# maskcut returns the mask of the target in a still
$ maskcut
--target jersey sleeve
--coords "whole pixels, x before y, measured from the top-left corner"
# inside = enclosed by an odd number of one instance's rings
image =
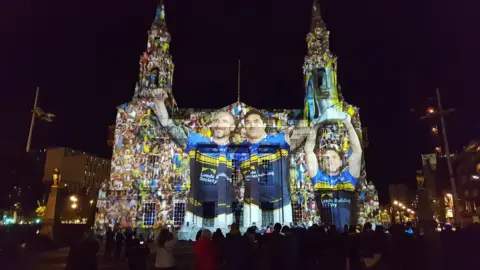
[[[188,152],[194,149],[196,149],[198,144],[208,142],[208,139],[197,133],[192,131],[190,131],[188,135],[188,137],[185,148],[184,147],[184,152]]]
[[[344,179],[343,183],[350,183],[355,188],[358,181],[358,178],[352,176],[349,170],[350,169],[348,169],[343,172],[342,171],[342,175]]]
[[[288,142],[286,140],[286,135],[284,132],[280,132],[282,133],[273,134],[270,140],[271,143],[274,144],[278,144],[281,148],[285,150],[290,151],[290,146]]]
[[[313,186],[314,186],[321,180],[324,175],[324,174],[320,168],[319,167],[315,176],[310,178]]]

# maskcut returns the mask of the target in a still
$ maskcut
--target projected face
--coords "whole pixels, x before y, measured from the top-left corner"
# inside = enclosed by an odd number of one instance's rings
[[[245,120],[246,134],[249,139],[259,139],[265,136],[266,134],[265,130],[266,128],[266,122],[265,124],[260,116],[261,115],[254,114],[250,114]]]
[[[342,165],[342,161],[340,155],[334,150],[329,149],[331,150],[326,150],[322,155],[321,160],[322,164],[321,165],[322,169],[328,174],[338,174]]]
[[[219,112],[215,117],[215,118],[211,127],[213,133],[213,137],[218,138],[224,138],[229,136],[230,134],[235,128],[234,117],[233,119],[232,115],[227,112]]]

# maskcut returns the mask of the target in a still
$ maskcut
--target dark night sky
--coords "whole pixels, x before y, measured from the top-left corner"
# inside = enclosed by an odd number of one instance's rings
[[[387,199],[387,184],[403,182],[414,185],[415,170],[419,168],[420,153],[430,151],[428,126],[417,121],[437,86],[442,90],[445,107],[456,107],[457,111],[449,120],[449,133],[453,149],[458,149],[480,134],[478,107],[480,96],[477,86],[480,39],[477,29],[480,19],[477,15],[479,4],[474,7],[463,1],[428,0],[384,1],[323,0],[322,5],[323,16],[331,33],[331,49],[339,58],[339,78],[346,101],[360,107],[363,125],[369,128],[370,147],[365,151],[369,178],[379,187],[383,200]],[[46,0],[2,0],[0,4],[0,87],[3,93],[0,103],[2,130],[0,137],[2,144],[17,147],[18,151],[24,151],[36,85],[41,86],[40,103],[43,110],[57,114],[57,120],[51,124],[41,123],[36,126],[33,148],[57,145],[68,146],[108,157],[112,151],[106,147],[107,126],[115,122],[116,106],[131,99],[138,74],[138,60],[146,45],[147,31],[154,16],[157,1],[93,0],[74,1]],[[175,64],[174,92],[180,107],[219,108],[236,101],[236,67],[238,57],[242,59],[242,101],[252,106],[262,108],[303,108],[304,89],[301,68],[306,51],[305,36],[309,29],[312,0],[239,0],[231,1],[167,0],[167,20],[172,39],[171,49]]]

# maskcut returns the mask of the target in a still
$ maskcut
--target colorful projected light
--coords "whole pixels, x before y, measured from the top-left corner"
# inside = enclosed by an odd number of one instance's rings
[[[237,221],[243,229],[253,225],[261,227],[278,222],[288,225],[295,223],[313,224],[321,222],[339,226],[349,222],[351,205],[358,202],[364,204],[365,214],[359,216],[360,221],[369,220],[378,205],[378,196],[367,182],[362,156],[361,125],[357,108],[343,101],[336,78],[336,59],[329,50],[328,34],[318,8],[314,9],[311,33],[307,35],[308,51],[304,66],[306,94],[304,110],[258,110],[240,102],[215,110],[178,109],[172,92],[173,65],[169,50],[170,36],[166,29],[164,7],[160,5],[149,33],[147,51],[140,57],[140,73],[133,100],[118,107],[115,130],[111,178],[101,188],[97,202],[98,211],[95,227],[101,233],[108,227],[152,229],[169,223],[181,228],[181,239],[192,239],[199,227],[221,228],[225,230],[230,223]],[[357,197],[354,192],[360,184],[362,193],[368,197]]]

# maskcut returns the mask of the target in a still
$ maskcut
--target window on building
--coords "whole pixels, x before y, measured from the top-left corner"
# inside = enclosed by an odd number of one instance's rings
[[[269,173],[272,173],[272,165],[271,161],[267,160],[263,160],[260,165],[259,168],[259,185],[262,186],[273,187],[273,180],[272,182],[273,177],[269,177]]]
[[[263,202],[261,203],[262,217],[262,223],[263,225],[272,224],[274,223],[274,210],[273,203],[267,202]]]
[[[160,157],[155,155],[150,155],[148,158],[146,166],[148,168],[149,172],[147,179],[144,179],[144,185],[149,187],[152,186],[152,183],[154,179],[158,179],[159,178],[160,170],[159,172]]]
[[[238,170],[240,165],[238,161],[239,160],[233,159],[232,162],[232,173],[231,180],[232,178],[232,183],[238,183],[239,179],[238,178]]]
[[[333,224],[333,220],[332,209],[330,205],[324,205],[320,204],[319,210],[322,223],[328,226]]]
[[[297,201],[292,205],[293,215],[293,222],[298,224],[302,223],[302,219],[303,209],[301,204]]]
[[[185,209],[186,205],[185,201],[180,200],[174,202],[174,209],[173,213],[174,225],[177,226],[181,226],[184,224],[185,214]]]
[[[173,175],[173,185],[176,186],[181,186],[182,184],[182,177],[180,176],[175,175],[174,177]]]
[[[154,225],[156,213],[155,208],[155,203],[150,201],[146,201],[144,202],[143,203],[143,218],[142,216],[144,226],[152,226]]]

